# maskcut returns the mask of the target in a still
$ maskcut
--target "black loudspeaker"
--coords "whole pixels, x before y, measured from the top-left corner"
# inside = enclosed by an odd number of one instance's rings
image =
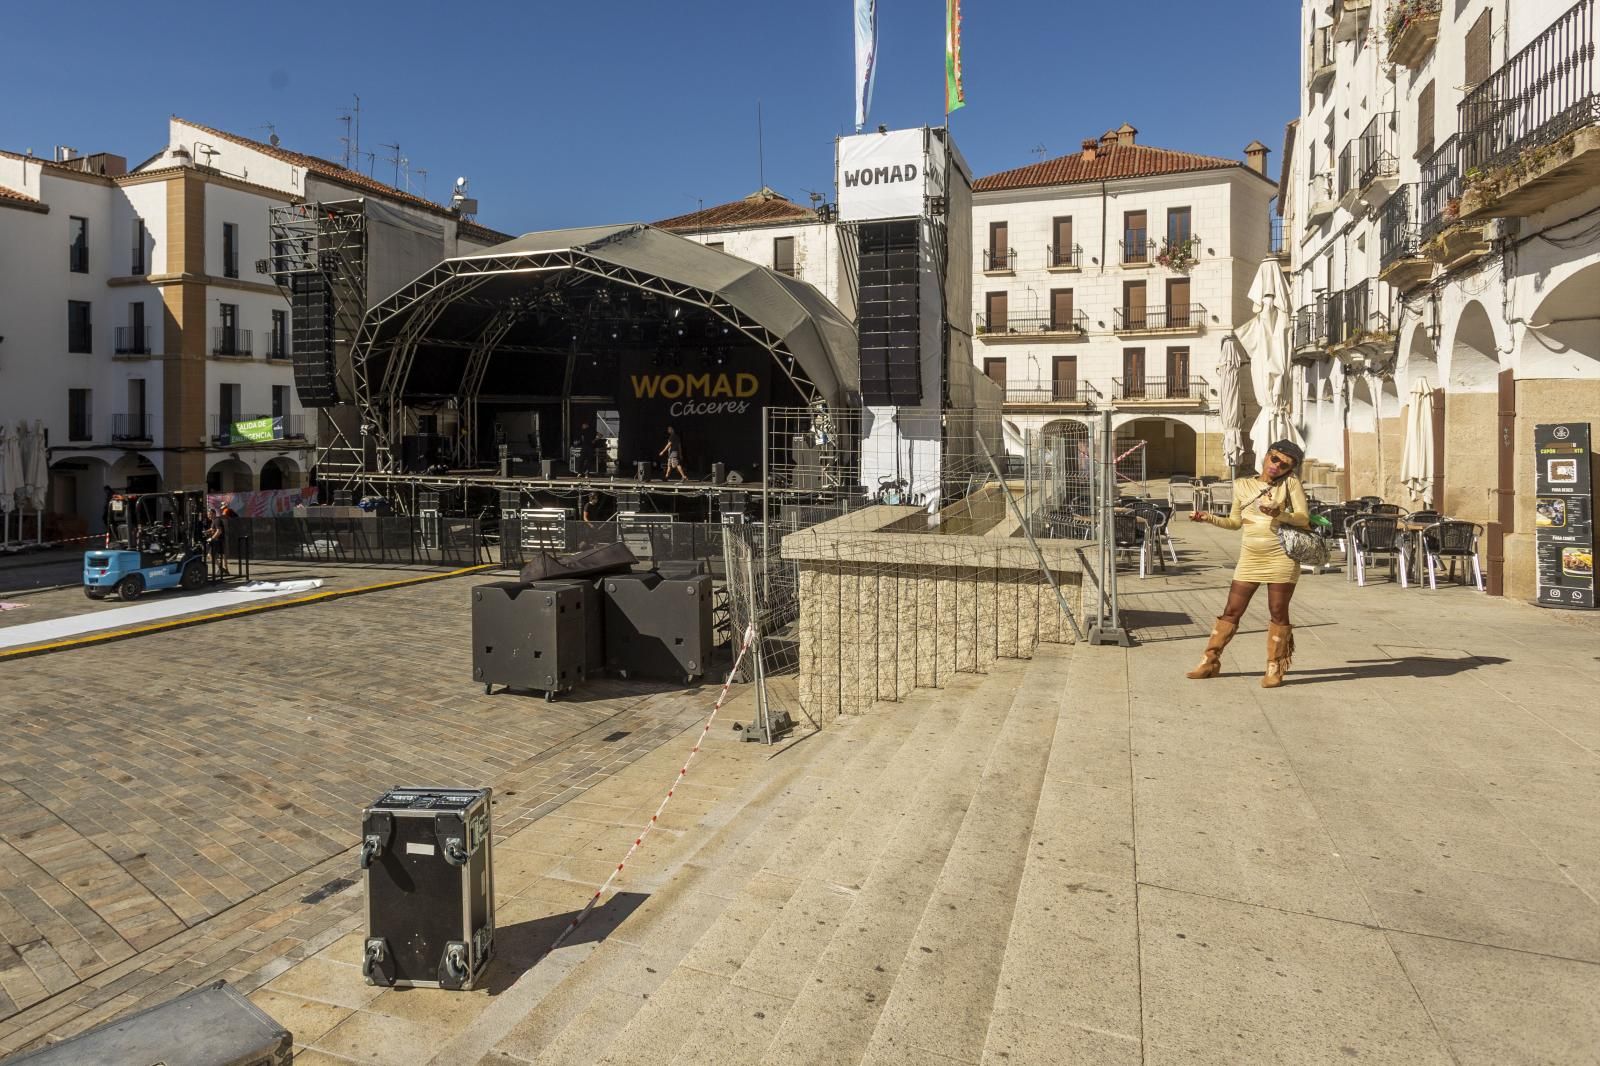
[[[717,462],[712,464],[710,479],[712,484],[718,485],[722,484],[726,477],[726,464],[721,462]]]
[[[292,362],[296,392],[302,406],[309,408],[330,407],[339,404],[334,347],[334,304],[326,278],[318,274],[295,274],[290,279],[290,305],[292,348]]]
[[[360,864],[363,869],[367,910],[363,970],[369,985],[471,989],[481,977],[494,949],[494,904],[491,828],[491,789],[394,788],[362,811]]]
[[[916,219],[862,224],[859,229],[858,307],[860,384],[863,403],[871,405],[915,405],[922,401],[920,335],[919,223]]]
[[[598,580],[604,595],[606,668],[620,677],[638,677],[691,683],[706,672],[706,660],[712,649],[712,578],[708,575],[666,577],[654,572],[612,575]]]
[[[473,677],[489,691],[495,683],[512,689],[543,691],[548,702],[561,692],[569,691],[600,670],[604,658],[599,597],[590,581],[538,581],[527,586],[510,580],[475,586],[472,597]]]
[[[431,466],[445,458],[445,439],[442,435],[430,433],[420,433],[403,436],[401,440],[401,457],[402,471],[410,473],[419,473],[428,471]]]

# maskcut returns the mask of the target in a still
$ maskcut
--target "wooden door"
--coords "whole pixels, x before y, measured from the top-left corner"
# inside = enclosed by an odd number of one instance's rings
[[[1051,310],[1050,329],[1057,331],[1073,329],[1074,323],[1073,289],[1058,289],[1051,291]]]
[[[1190,310],[1191,288],[1190,278],[1170,278],[1166,284],[1167,307],[1166,311],[1167,319],[1165,324],[1171,327],[1181,328],[1190,326]]]
[[[1146,286],[1144,281],[1124,282],[1124,293],[1123,304],[1125,329],[1144,329],[1146,324]]]
[[[1498,374],[1497,463],[1497,478],[1494,502],[1486,532],[1489,571],[1487,592],[1492,595],[1504,595],[1505,563],[1504,537],[1513,530],[1515,495],[1514,484],[1516,452],[1516,386],[1514,371],[1507,369]]]
[[[1004,333],[1007,327],[1008,297],[1007,292],[991,292],[986,295],[986,331],[992,333]]]
[[[1145,372],[1145,352],[1143,348],[1125,348],[1123,352],[1123,379],[1124,387],[1123,394],[1125,398],[1141,398],[1144,394]]]
[[[1003,221],[990,223],[989,262],[986,269],[994,270],[1007,269],[1009,265],[1008,256],[1009,243],[1008,232],[1008,223]]]
[[[1167,396],[1175,398],[1187,397],[1189,393],[1190,361],[1190,349],[1186,346],[1180,347],[1168,347],[1166,355]]]
[[[1077,399],[1077,358],[1073,356],[1059,356],[1054,358],[1052,367],[1053,377],[1053,398],[1058,401],[1073,401]]]
[[[1433,468],[1432,473],[1434,493],[1432,503],[1432,507],[1444,515],[1445,488],[1446,392],[1442,382],[1431,392],[1433,419],[1432,427],[1433,435]]]
[[[1007,382],[1007,360],[1003,358],[985,358],[983,362],[984,372],[988,377],[1004,390]]]
[[[1072,217],[1058,217],[1053,220],[1052,266],[1066,266],[1073,265],[1072,256]]]
[[[1124,262],[1147,262],[1148,223],[1147,211],[1126,211],[1124,227]]]

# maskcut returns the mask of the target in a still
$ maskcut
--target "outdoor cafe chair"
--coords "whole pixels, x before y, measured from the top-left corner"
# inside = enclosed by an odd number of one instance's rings
[[[1163,555],[1163,545],[1175,566],[1178,561],[1170,533],[1170,521],[1173,511],[1158,504],[1146,502],[1135,506],[1135,516],[1144,519],[1146,536],[1151,540],[1154,551],[1163,571],[1166,569],[1167,555]]]
[[[1347,559],[1353,556],[1355,580],[1364,588],[1366,570],[1369,564],[1387,556],[1392,576],[1397,566],[1402,589],[1409,587],[1405,547],[1400,536],[1399,519],[1394,516],[1362,515],[1347,525]],[[1347,564],[1347,580],[1352,572]]]
[[[1404,508],[1397,504],[1380,502],[1375,502],[1371,504],[1368,513],[1375,515],[1388,516],[1400,516],[1404,514]]]
[[[1114,533],[1114,551],[1118,553],[1138,553],[1140,577],[1145,578],[1148,572],[1148,559],[1151,540],[1139,523],[1135,513],[1125,512],[1113,515]]]
[[[1442,568],[1444,560],[1449,559],[1450,571],[1449,579],[1454,580],[1456,559],[1466,560],[1470,558],[1477,591],[1484,592],[1484,581],[1479,554],[1479,542],[1484,528],[1472,522],[1445,519],[1436,522],[1421,531],[1421,549],[1426,561],[1430,589],[1437,590],[1437,570]],[[1465,565],[1463,561],[1463,577],[1465,573]]]
[[[1169,506],[1174,509],[1185,502],[1193,510],[1196,506],[1196,484],[1193,478],[1183,475],[1173,475],[1169,480],[1167,497]]]
[[[1365,501],[1361,499],[1345,500],[1341,505],[1354,513],[1365,513],[1368,509],[1370,505]]]
[[[1407,521],[1411,523],[1431,523],[1439,521],[1442,517],[1439,511],[1433,510],[1419,510],[1408,513],[1405,517]]]

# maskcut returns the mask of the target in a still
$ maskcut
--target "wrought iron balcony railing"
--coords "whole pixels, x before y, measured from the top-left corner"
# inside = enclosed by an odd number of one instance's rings
[[[118,326],[114,328],[114,353],[121,355],[147,355],[151,353],[150,341],[151,327]]]
[[[1327,338],[1326,316],[1323,304],[1303,306],[1296,311],[1293,326],[1293,347],[1295,351],[1319,347],[1325,343]]]
[[[1380,264],[1385,267],[1398,260],[1416,258],[1421,254],[1421,228],[1418,213],[1418,183],[1407,183],[1399,186],[1384,204],[1380,228]]]
[[[1198,375],[1176,377],[1147,377],[1113,378],[1114,394],[1117,400],[1187,400],[1204,401],[1207,395],[1207,380]]]
[[[253,358],[253,331],[233,327],[217,326],[213,328],[212,355],[221,357],[242,358]]]
[[[147,413],[118,414],[112,415],[112,441],[153,441],[153,417]]]
[[[1155,242],[1146,229],[1125,229],[1124,236],[1120,242],[1121,250],[1121,261],[1123,265],[1147,265],[1154,256]]]
[[[984,272],[1007,271],[1014,270],[1017,256],[1015,249],[1000,251],[992,249],[985,249],[983,253],[983,268]]]
[[[1328,345],[1338,345],[1353,341],[1365,334],[1388,332],[1389,326],[1388,316],[1380,294],[1378,281],[1368,279],[1358,283],[1341,292],[1329,293],[1326,298],[1327,340]]]
[[[1419,234],[1421,242],[1426,243],[1455,221],[1461,193],[1461,173],[1459,164],[1457,136],[1452,135],[1442,143],[1422,166],[1418,190]]]
[[[1365,189],[1380,178],[1394,176],[1398,171],[1396,112],[1388,112],[1373,116],[1357,141],[1357,188]]]
[[[1350,141],[1345,144],[1337,159],[1337,196],[1341,199],[1356,187],[1357,163],[1357,146],[1355,141]]]
[[[1067,404],[1093,405],[1104,398],[1102,394],[1087,380],[1073,381],[1058,381],[1008,382],[1005,391],[1005,403]]]
[[[1135,308],[1121,307],[1114,309],[1114,331],[1119,333],[1198,329],[1204,324],[1205,308],[1198,303],[1168,307]]]
[[[1012,335],[1017,336],[1058,334],[1080,336],[1087,334],[1088,318],[1086,311],[1078,311],[1065,321],[1059,321],[1052,316],[991,316],[983,313],[976,317],[976,335],[990,337]]]
[[[1047,248],[1046,262],[1048,267],[1055,268],[1080,267],[1081,263],[1082,250],[1081,245],[1075,244],[1069,247],[1064,247],[1052,245]]]
[[[1457,107],[1461,170],[1469,181],[1484,172],[1515,162],[1525,151],[1552,143],[1577,129],[1600,123],[1600,88],[1596,81],[1595,0],[1581,0],[1461,100]]]
[[[1285,235],[1285,219],[1274,209],[1269,209],[1268,215],[1269,221],[1269,255],[1280,255],[1286,252]]]

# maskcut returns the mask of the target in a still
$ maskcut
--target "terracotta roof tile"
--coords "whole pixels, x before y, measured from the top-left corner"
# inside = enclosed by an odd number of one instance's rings
[[[41,201],[28,195],[0,185],[0,200],[10,204],[22,205],[39,208],[44,206]]]
[[[1240,161],[1144,145],[1106,144],[1102,142],[1097,145],[1095,159],[1086,159],[1083,151],[979,178],[973,184],[974,191],[979,192],[1152,176],[1176,173],[1237,168],[1256,174]]]
[[[173,116],[186,125],[281,160],[304,168],[320,177],[427,210],[437,215],[455,217],[455,213],[450,209],[328,160],[308,154],[293,151],[210,127],[193,121]],[[513,235],[501,233],[475,223],[465,223],[498,241],[511,240]]]
[[[656,222],[655,227],[677,232],[810,222],[818,222],[818,216],[813,209],[794,203],[767,187],[742,199]]]

